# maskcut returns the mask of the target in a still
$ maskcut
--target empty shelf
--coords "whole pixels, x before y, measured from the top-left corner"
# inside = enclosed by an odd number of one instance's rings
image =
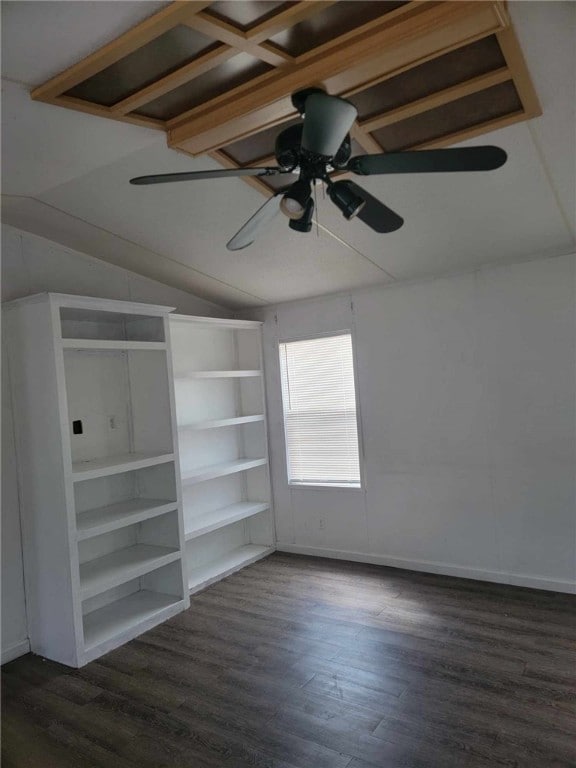
[[[85,652],[117,637],[122,643],[146,629],[142,625],[146,623],[150,626],[163,620],[180,609],[183,599],[176,596],[142,590],[85,615],[83,619],[84,629],[84,640]]]
[[[189,570],[189,591],[195,592],[228,575],[264,557],[274,551],[273,547],[250,544],[233,550],[205,566]]]
[[[241,502],[222,508],[213,511],[197,517],[187,523],[186,539],[189,540],[247,518],[269,509],[269,504],[266,502]]]
[[[267,464],[267,458],[260,458],[256,459],[242,459],[199,468],[182,473],[182,481],[186,483],[200,482],[247,470]]]
[[[252,369],[250,370],[219,370],[191,371],[175,376],[176,379],[194,379],[215,378],[258,377],[262,375],[262,371],[259,369]]]
[[[105,533],[146,520],[178,508],[177,502],[164,499],[155,499],[135,498],[110,505],[91,509],[78,514],[77,521],[77,539],[81,540]]]
[[[157,454],[153,453],[130,453],[126,454],[84,461],[74,462],[72,466],[73,480],[77,481],[91,479],[143,468],[168,462],[174,460],[174,453]]]
[[[144,544],[139,544],[113,552],[107,555],[91,560],[80,565],[80,583],[82,600],[92,597],[114,587],[141,576],[153,570],[176,560],[180,557],[180,551],[169,547]]]
[[[199,430],[225,427],[265,421],[263,413],[257,415],[244,416],[221,419],[215,419],[196,422],[196,423],[180,425],[179,430],[195,429]]]
[[[110,350],[166,350],[166,344],[163,342],[139,341],[117,340],[102,340],[74,338],[75,339],[62,339],[62,345],[65,349]]]

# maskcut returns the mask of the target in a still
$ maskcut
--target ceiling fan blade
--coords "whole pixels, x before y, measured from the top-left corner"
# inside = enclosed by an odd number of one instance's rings
[[[357,212],[357,217],[373,230],[379,233],[390,233],[400,228],[404,223],[403,217],[401,217],[364,189],[351,181],[343,181],[352,192],[365,200],[365,205]]]
[[[227,249],[233,251],[242,249],[252,244],[260,233],[272,220],[280,210],[280,205],[282,198],[282,194],[277,194],[265,202],[247,222],[242,227],[227,244]]]
[[[145,185],[186,181],[190,181],[217,178],[255,176],[268,176],[286,173],[284,169],[272,167],[255,168],[221,169],[206,171],[186,172],[150,175],[137,177],[130,179],[130,183],[134,185]]]
[[[361,175],[444,172],[487,171],[498,168],[506,162],[507,156],[506,152],[499,147],[491,146],[479,146],[477,147],[411,151],[358,156],[353,158],[348,162],[347,169]]]
[[[340,98],[319,92],[309,95],[305,102],[304,126],[301,147],[309,152],[327,157],[334,157],[356,119],[357,111],[352,103]]]

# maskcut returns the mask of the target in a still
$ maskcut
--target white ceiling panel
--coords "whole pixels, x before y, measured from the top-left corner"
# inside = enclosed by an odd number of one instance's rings
[[[39,1],[9,0],[1,4],[2,26],[2,77],[34,85],[38,85],[63,71],[169,3],[150,0],[144,2],[72,0],[60,1],[43,0]]]
[[[186,290],[203,298],[234,308],[260,306],[267,303],[254,295],[206,275],[197,270],[150,251],[137,244],[124,239],[99,227],[94,226],[32,198],[2,196],[2,222],[61,244],[68,248],[87,254],[182,290]]]
[[[346,221],[335,207],[327,201],[320,212],[321,220],[335,233],[350,240],[357,248],[400,280],[455,270],[465,270],[486,263],[504,261],[540,255],[566,253],[574,247],[572,236],[562,216],[526,122],[460,144],[466,146],[494,143],[507,151],[508,159],[504,166],[493,172],[420,174],[373,177],[355,177],[356,181],[405,219],[403,227],[395,232],[382,235],[375,233],[358,220]]]
[[[166,140],[162,132],[109,120],[32,101],[25,86],[2,80],[2,189],[4,194],[34,196],[45,190],[82,175],[93,169],[109,163],[140,147],[154,144],[165,146]]]

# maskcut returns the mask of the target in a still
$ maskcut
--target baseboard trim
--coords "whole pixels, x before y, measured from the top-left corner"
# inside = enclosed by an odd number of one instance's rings
[[[275,545],[278,551],[283,552],[372,564],[430,573],[484,581],[572,594],[576,594],[576,582],[555,580],[525,575],[471,568],[443,563],[404,559],[384,555],[368,554],[349,551],[295,545],[279,542]]]
[[[28,637],[26,639],[2,648],[1,655],[1,663],[2,665],[15,659],[29,652],[30,652],[30,643]]]

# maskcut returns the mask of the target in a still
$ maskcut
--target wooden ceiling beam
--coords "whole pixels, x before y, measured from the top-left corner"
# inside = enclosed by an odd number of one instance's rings
[[[190,0],[186,2],[175,2],[145,20],[92,54],[32,91],[31,96],[34,100],[47,101],[65,92],[110,66],[184,21],[210,4],[210,0]]]
[[[243,167],[224,152],[220,150],[216,150],[208,153],[209,157],[215,160],[226,168],[233,169],[238,169]],[[248,177],[244,176],[239,178],[243,181],[266,197],[272,197],[274,193],[259,177]]]
[[[281,32],[313,16],[335,4],[336,0],[301,0],[301,1],[255,26],[250,29],[246,32],[247,39],[255,43],[260,43]]]
[[[165,131],[165,125],[163,121],[138,115],[118,115],[114,114],[111,108],[98,105],[76,98],[63,95],[46,101],[56,106],[59,106],[89,114],[132,124],[161,131]]]
[[[334,44],[329,52],[325,48],[302,65],[289,65],[260,78],[257,86],[250,82],[245,88],[232,90],[218,107],[208,103],[188,114],[186,121],[169,129],[169,145],[183,147],[195,155],[218,148],[238,139],[237,125],[242,122],[241,135],[246,136],[270,125],[288,118],[290,110],[282,114],[280,109],[274,110],[274,103],[300,88],[323,81],[364,61],[368,65],[371,60],[378,58],[382,67],[381,71],[393,71],[403,66],[414,66],[427,56],[444,54],[446,48],[457,44],[464,45],[471,39],[492,34],[502,29],[500,16],[495,12],[493,3],[481,3],[465,0],[458,3],[444,3],[437,5],[418,4],[417,13],[397,18],[394,23],[386,22],[386,16],[346,36],[346,44]]]
[[[350,132],[351,136],[361,147],[367,154],[376,154],[384,152],[378,141],[365,130],[362,125],[356,122]]]
[[[205,13],[199,12],[185,22],[188,26],[209,37],[214,38],[235,48],[239,52],[246,53],[275,67],[279,67],[294,60],[291,56],[265,43],[259,44],[247,38],[246,34],[229,23]]]
[[[431,149],[447,147],[505,127],[526,120],[526,114],[523,109],[510,114],[492,119],[476,125],[445,135],[441,137],[412,146],[405,148],[412,150]]]
[[[512,74],[506,66],[492,72],[478,76],[464,82],[429,95],[410,103],[374,116],[360,122],[361,128],[368,133],[386,126],[394,124],[428,111],[502,83],[513,79]]]
[[[237,54],[236,50],[227,45],[223,44],[201,55],[188,64],[171,73],[159,80],[131,95],[114,105],[110,108],[112,115],[119,116],[127,114],[175,89],[223,63]]]
[[[525,112],[528,119],[542,115],[542,109],[528,70],[520,45],[512,28],[508,27],[499,32],[496,36],[509,69],[514,73],[514,83]]]

